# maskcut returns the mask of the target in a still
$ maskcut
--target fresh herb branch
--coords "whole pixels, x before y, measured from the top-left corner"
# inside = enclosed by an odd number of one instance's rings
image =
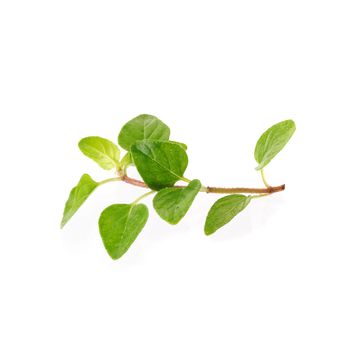
[[[110,140],[96,136],[83,138],[79,143],[79,147],[83,154],[92,159],[105,170],[114,170],[118,176],[96,182],[87,174],[83,175],[76,186],[72,189],[65,205],[61,228],[65,225],[96,188],[104,184],[118,181],[150,190],[129,204],[114,204],[104,209],[100,216],[99,227],[101,237],[108,254],[114,259],[120,258],[129,248],[143,228],[148,218],[148,208],[143,204],[138,203],[146,197],[155,193],[153,204],[154,208],[161,218],[171,224],[176,224],[185,216],[199,192],[224,194],[228,194],[215,202],[209,211],[206,220],[204,230],[206,235],[212,234],[232,220],[237,214],[247,207],[251,200],[266,196],[285,190],[285,185],[275,186],[270,186],[267,181],[264,172],[265,167],[285,146],[295,131],[295,123],[291,120],[283,121],[274,125],[263,133],[256,144],[254,156],[258,164],[256,168],[260,173],[264,187],[258,188],[234,187],[230,188],[203,186],[199,180],[190,180],[184,176],[188,163],[187,146],[181,142],[170,141],[170,128],[154,116],[143,114],[131,120],[123,126],[119,134],[118,143],[127,152],[120,160],[120,148]],[[142,180],[132,178],[127,175],[127,169],[131,166],[135,166],[141,176]],[[177,181],[183,181],[188,185],[177,185]]]

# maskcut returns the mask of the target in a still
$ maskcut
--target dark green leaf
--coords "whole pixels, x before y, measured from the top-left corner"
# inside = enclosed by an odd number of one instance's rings
[[[201,184],[199,180],[192,180],[186,188],[165,188],[159,191],[156,195],[153,200],[153,204],[155,209],[160,217],[171,224],[177,224],[186,214],[193,202],[196,196],[201,188]]]
[[[146,206],[142,204],[131,205],[127,204],[115,204],[106,208],[101,214],[99,221],[99,228],[101,237],[104,245],[108,253],[112,259],[118,259],[127,251],[147,222],[148,216],[148,210]]]
[[[264,168],[284,147],[292,136],[296,129],[295,122],[291,120],[287,120],[276,124],[263,133],[259,139],[256,145],[255,152],[255,159],[259,164],[256,170],[260,170]]]
[[[95,136],[83,138],[79,143],[79,147],[83,154],[92,159],[104,169],[109,170],[113,169],[119,166],[119,162],[120,152],[118,147],[112,142],[106,139]]]
[[[205,224],[205,234],[210,235],[229,222],[250,203],[251,197],[238,194],[232,194],[234,195],[229,195],[217,200],[211,208],[207,216]]]
[[[75,213],[99,184],[92,179],[88,174],[84,174],[80,179],[79,183],[71,190],[69,197],[65,205],[63,217],[61,223],[61,228],[65,227],[64,226]]]
[[[187,167],[188,161],[186,151],[180,146],[171,142],[153,141],[147,140],[146,141],[138,142],[131,148],[133,159],[138,171],[145,182],[151,189],[158,190],[167,187],[172,187],[177,181],[181,179]]]
[[[170,131],[169,127],[156,117],[151,115],[143,114],[131,120],[125,124],[122,128],[118,137],[118,142],[120,146],[126,150],[130,150],[132,145],[139,141],[148,140],[152,140],[169,141]]]

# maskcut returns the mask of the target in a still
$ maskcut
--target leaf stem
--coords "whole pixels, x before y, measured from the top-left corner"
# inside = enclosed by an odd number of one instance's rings
[[[192,181],[184,177],[181,177],[180,179],[185,182],[188,183],[190,183]]]
[[[260,171],[262,179],[262,180],[264,184],[267,188],[271,187],[268,183],[265,176],[264,169],[261,169]]]
[[[102,181],[98,182],[99,185],[102,185],[106,183],[118,181],[122,181],[122,178],[120,177],[115,177],[113,178],[109,178]]]
[[[156,192],[152,190],[153,191],[150,191],[144,194],[139,197],[133,202],[130,204],[134,205],[136,204],[143,199],[148,196]]]
[[[264,194],[254,195],[250,197],[253,199],[257,199],[263,197],[265,197],[271,195],[271,193],[266,193],[268,194]]]
[[[121,178],[121,180],[129,184],[140,187],[144,188],[148,188],[148,186],[143,182],[139,180],[128,177],[127,175],[123,175]]]

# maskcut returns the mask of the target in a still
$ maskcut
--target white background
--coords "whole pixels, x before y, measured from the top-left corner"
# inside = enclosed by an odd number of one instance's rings
[[[350,55],[349,46],[349,1],[129,1],[30,1],[2,0],[0,7],[1,222],[0,227],[0,349],[255,349],[350,349],[350,286],[349,177]],[[112,261],[105,252],[98,233],[97,220],[102,209],[110,204],[133,201],[143,190],[114,182],[98,189],[61,232],[59,225],[64,203],[70,190],[85,171],[98,181],[110,176],[81,154],[76,145],[81,137],[97,135],[116,140],[120,128],[125,122],[141,113],[155,114],[171,127],[173,139],[187,143],[190,162],[186,176],[199,179],[206,185],[261,186],[253,155],[256,140],[265,129],[278,121],[293,118],[297,124],[297,132],[285,149],[266,169],[267,178],[274,186],[286,182],[286,191],[254,202],[230,224],[209,238],[203,234],[204,217],[217,196],[201,194],[179,226],[167,225],[151,209],[149,223],[122,260]]]

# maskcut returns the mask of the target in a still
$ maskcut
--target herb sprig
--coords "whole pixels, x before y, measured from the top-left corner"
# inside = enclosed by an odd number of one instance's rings
[[[72,189],[65,205],[61,226],[62,229],[94,190],[105,183],[119,181],[150,190],[131,203],[123,204],[114,204],[104,209],[99,218],[99,230],[104,246],[112,259],[117,259],[125,254],[144,227],[148,219],[148,208],[139,201],[150,195],[154,195],[153,206],[161,218],[171,224],[177,224],[185,216],[199,192],[210,193],[228,194],[215,202],[209,211],[205,222],[204,231],[206,235],[210,235],[229,222],[250,204],[253,199],[264,197],[284,190],[286,185],[270,186],[265,178],[264,169],[270,162],[285,146],[295,131],[295,123],[291,120],[286,120],[274,125],[264,132],[257,142],[254,155],[258,164],[256,168],[260,173],[265,187],[259,188],[233,187],[229,188],[203,186],[198,179],[190,180],[184,176],[188,163],[187,148],[185,144],[170,140],[170,128],[156,117],[151,115],[143,114],[127,122],[122,128],[118,137],[118,144],[126,151],[122,159],[120,148],[110,140],[96,136],[84,137],[79,143],[79,147],[83,154],[94,161],[105,170],[114,170],[117,176],[97,182],[87,174],[83,175],[76,186]],[[127,169],[131,166],[135,166],[142,180],[131,178],[127,175]],[[176,185],[180,180],[187,185]]]

